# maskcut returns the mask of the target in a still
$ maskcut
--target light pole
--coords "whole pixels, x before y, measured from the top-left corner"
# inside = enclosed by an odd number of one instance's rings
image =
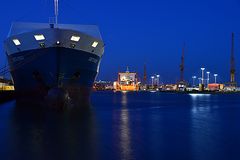
[[[215,80],[215,85],[217,81],[217,78],[218,74],[214,74]]]
[[[202,84],[204,84],[204,72],[205,68],[201,68],[202,72]]]
[[[196,76],[192,76],[193,82],[193,86],[195,86],[195,82]]]
[[[153,84],[154,76],[151,76],[152,82],[152,87],[153,89]]]
[[[157,88],[159,85],[159,79],[160,75],[156,75],[157,79]]]
[[[198,78],[199,82],[199,86],[201,84],[202,78]]]
[[[210,78],[210,72],[209,71],[205,73],[207,73],[207,86],[209,84]]]

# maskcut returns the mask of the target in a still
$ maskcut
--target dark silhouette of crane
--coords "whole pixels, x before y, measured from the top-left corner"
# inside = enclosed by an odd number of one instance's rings
[[[146,85],[147,83],[147,77],[146,64],[144,64],[144,71],[143,84]]]
[[[182,49],[181,62],[181,63],[179,67],[180,69],[180,79],[178,83],[178,90],[181,91],[185,91],[187,86],[187,84],[185,80],[184,79],[184,71],[185,67],[184,66],[185,52],[185,42]]]
[[[235,68],[235,64],[234,51],[234,33],[232,33],[232,39],[231,52],[230,67],[230,86],[232,87],[236,87],[237,83],[236,85],[235,76],[235,72],[236,72]]]
[[[185,43],[182,49],[181,61],[180,68],[180,81],[184,82],[184,57],[185,47]]]

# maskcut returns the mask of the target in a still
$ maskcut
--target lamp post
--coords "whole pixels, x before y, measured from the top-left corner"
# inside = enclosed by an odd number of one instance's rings
[[[207,73],[207,86],[209,84],[210,78],[210,72],[209,71],[205,73]]]
[[[199,82],[199,86],[201,84],[202,78],[198,78]]]
[[[156,75],[157,79],[157,88],[159,85],[159,79],[160,75]]]
[[[204,84],[204,72],[205,68],[201,68],[202,72],[202,84]]]
[[[195,82],[196,76],[192,76],[193,82],[193,86],[195,86]]]
[[[151,76],[152,82],[152,87],[153,89],[153,85],[154,81],[153,83],[154,79],[154,76]]]
[[[214,74],[215,80],[215,85],[217,81],[217,78],[218,74]]]

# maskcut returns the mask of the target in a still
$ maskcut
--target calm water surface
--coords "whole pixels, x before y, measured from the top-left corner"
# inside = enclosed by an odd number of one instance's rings
[[[92,94],[92,106],[88,109],[81,111],[47,111],[35,106],[27,107],[18,106],[14,100],[0,105],[0,159],[37,159],[67,159],[71,160],[80,159],[112,159],[116,160],[120,159],[124,160],[133,159],[154,159],[158,160],[163,159],[181,159],[185,160],[189,159],[198,160],[231,159],[236,160],[240,159],[240,94],[218,95],[184,94],[174,94],[142,92],[115,93],[111,92],[97,92]]]

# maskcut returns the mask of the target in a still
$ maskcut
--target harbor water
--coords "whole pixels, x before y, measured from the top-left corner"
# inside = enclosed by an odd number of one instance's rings
[[[0,105],[0,151],[1,159],[32,159],[36,160],[49,159],[101,159],[105,160],[110,159],[118,160],[143,159],[163,160],[170,159],[176,160],[179,159],[188,160],[226,159],[230,160],[240,159],[240,94],[185,94],[150,92],[129,92],[125,93],[119,92],[94,92],[91,97],[91,107],[76,111],[66,110],[46,110],[36,106],[19,106],[14,100]]]

